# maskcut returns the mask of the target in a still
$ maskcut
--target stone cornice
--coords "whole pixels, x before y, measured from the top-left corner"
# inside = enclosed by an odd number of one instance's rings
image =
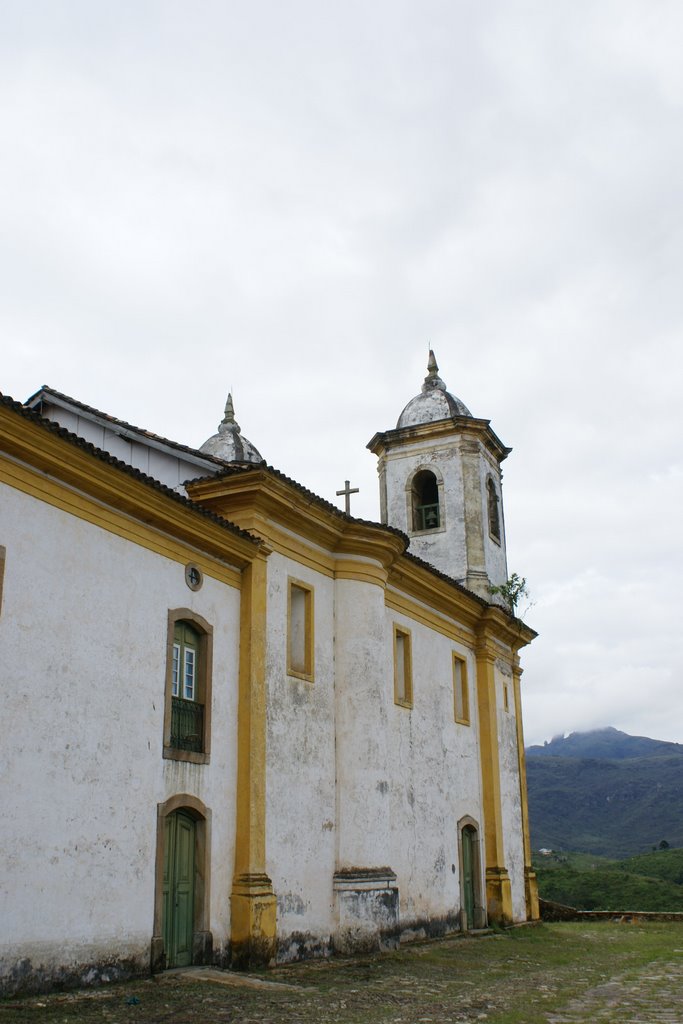
[[[391,569],[388,582],[397,589],[445,616],[456,620],[473,631],[477,629],[483,612],[482,601],[476,596],[454,582],[436,574],[427,565],[410,558],[404,557],[397,560]]]
[[[398,531],[380,525],[353,519],[270,468],[264,466],[190,482],[186,485],[193,500],[219,514],[223,514],[238,522],[254,521],[254,529],[258,529],[257,519],[265,533],[268,519],[333,554],[361,556],[375,560],[388,569],[407,548],[407,539]]]
[[[484,645],[490,640],[495,640],[512,649],[515,653],[535,639],[538,634],[533,629],[498,606],[490,605],[484,609],[479,621],[477,632],[479,643]]]
[[[376,433],[366,447],[380,458],[393,449],[412,443],[427,441],[452,439],[454,435],[466,439],[478,440],[501,463],[513,450],[505,446],[491,428],[489,420],[463,416],[449,418],[428,423]]]

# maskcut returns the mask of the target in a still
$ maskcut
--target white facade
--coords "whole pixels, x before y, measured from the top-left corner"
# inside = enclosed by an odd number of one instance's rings
[[[538,915],[528,846],[517,652],[534,634],[493,602],[483,586],[505,578],[504,529],[491,547],[488,520],[474,530],[467,517],[486,516],[488,479],[499,485],[502,447],[484,421],[463,419],[461,402],[452,421],[412,424],[379,437],[385,526],[357,522],[265,466],[249,441],[236,440],[254,458],[233,464],[175,445],[44,388],[31,404],[126,465],[57,430],[6,399],[0,405],[0,649],[7,680],[1,783],[5,817],[0,874],[0,989],[9,992],[118,977],[187,962],[244,965],[395,945],[406,939]],[[406,539],[411,532],[411,474],[431,466],[442,488],[440,528]],[[178,738],[176,716],[188,708],[203,715]],[[229,402],[223,434],[239,432]],[[429,394],[436,416],[445,397]],[[185,946],[173,936],[184,928]]]
[[[191,793],[208,808],[219,807],[225,812],[215,818],[213,841],[225,854],[215,860],[210,908],[211,929],[216,950],[229,945],[230,923],[228,901],[235,840],[239,591],[207,576],[199,593],[188,591],[181,565],[12,487],[0,484],[1,530],[6,549],[0,639],[6,686],[3,715],[8,731],[2,746],[3,857],[0,872],[0,962],[11,983],[26,974],[31,984],[70,977],[108,976],[108,964],[113,958],[138,970],[148,967],[154,906],[157,807],[177,793]],[[167,609],[190,605],[216,627],[213,662],[223,684],[214,688],[213,729],[225,739],[215,746],[209,766],[162,759]]]

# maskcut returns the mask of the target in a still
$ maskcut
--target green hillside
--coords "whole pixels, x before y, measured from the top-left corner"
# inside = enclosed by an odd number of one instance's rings
[[[612,729],[557,738],[541,748],[530,747],[527,752],[527,775],[532,849],[575,850],[608,857],[619,858],[649,852],[663,840],[673,847],[683,847],[683,745],[659,742],[642,737],[631,737]],[[568,751],[580,751],[582,756],[565,756]]]
[[[636,856],[619,862],[620,868],[631,873],[666,880],[683,887],[683,849],[665,849],[653,853]]]
[[[683,912],[683,849],[659,851],[618,862],[608,861],[602,858],[589,858],[585,855],[559,854],[539,858],[535,861],[540,897],[584,910],[639,911]]]

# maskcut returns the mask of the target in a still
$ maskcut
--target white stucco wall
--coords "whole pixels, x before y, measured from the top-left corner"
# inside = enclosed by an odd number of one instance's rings
[[[457,824],[466,814],[483,828],[474,658],[471,650],[430,627],[387,609],[384,588],[364,580],[336,580],[276,553],[270,556],[268,570],[267,867],[278,901],[278,935],[282,960],[302,952],[322,952],[342,924],[343,908],[333,886],[334,871],[393,869],[400,892],[400,922],[402,929],[446,920],[452,928],[460,908],[460,860]],[[286,674],[287,587],[290,576],[314,588],[315,678],[312,683]],[[411,632],[414,705],[410,711],[394,704],[393,634],[395,622]],[[469,690],[470,726],[454,721],[452,652],[466,658]]]
[[[267,743],[266,807],[267,867],[277,899],[277,924],[283,960],[298,954],[296,944],[289,945],[293,934],[309,953],[327,951],[332,927],[332,879],[335,863],[335,831],[334,582],[330,577],[274,552],[268,560]],[[288,583],[291,576],[313,588],[314,677],[311,681],[287,675],[287,617]]]
[[[474,661],[471,651],[430,628],[386,609],[383,588],[364,581],[341,579],[335,582],[277,554],[269,560],[268,753],[267,798],[268,867],[278,899],[278,933],[282,941],[294,932],[320,943],[340,924],[331,884],[335,870],[390,868],[397,873],[402,927],[455,916],[460,908],[460,867],[457,822],[467,814],[483,829]],[[315,680],[312,684],[286,675],[287,582],[289,575],[315,587]],[[393,703],[393,638],[394,622],[411,631],[414,705],[410,711]],[[460,725],[454,721],[452,658],[454,650],[467,660],[471,725]]]
[[[387,652],[383,589],[373,583],[341,578],[336,584],[337,603],[336,634],[337,677],[337,738],[338,818],[337,866],[341,869],[390,867],[388,841],[391,808],[387,753],[389,743],[388,726],[389,695],[386,688]]]
[[[460,865],[457,822],[467,814],[483,829],[474,658],[465,646],[406,616],[386,610],[386,686],[392,698],[389,709],[388,778],[391,789],[391,866],[397,872],[401,895],[401,921],[404,928],[414,922],[456,914],[460,908]],[[413,708],[409,709],[393,703],[393,663],[392,640],[394,623],[410,631],[412,640]],[[452,656],[454,651],[466,659],[469,688],[470,726],[454,722]]]
[[[239,592],[205,575],[203,588],[194,594],[184,583],[184,566],[2,484],[0,540],[7,550],[0,634],[3,668],[3,742],[0,750],[3,815],[13,826],[2,831],[3,862],[0,874],[0,971],[9,969],[18,958],[29,958],[38,967],[130,956],[148,964],[153,929],[157,804],[182,791],[200,798],[213,812],[213,861],[211,925],[218,946],[229,935],[228,900],[234,855]],[[162,760],[168,609],[189,606],[214,626],[213,715],[211,764],[200,766]]]

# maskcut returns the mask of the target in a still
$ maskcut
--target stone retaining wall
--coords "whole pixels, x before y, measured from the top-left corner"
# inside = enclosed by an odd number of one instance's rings
[[[580,910],[547,900],[539,899],[541,919],[545,921],[619,921],[631,923],[636,921],[641,923],[656,922],[683,922],[683,913],[679,912],[612,911],[592,911]]]

